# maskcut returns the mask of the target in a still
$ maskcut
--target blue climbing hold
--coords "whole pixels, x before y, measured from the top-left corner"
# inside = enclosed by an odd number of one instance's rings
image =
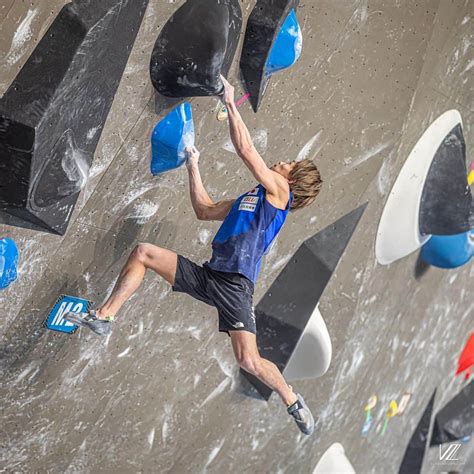
[[[301,29],[296,16],[295,10],[292,9],[283,23],[272,47],[266,66],[266,74],[269,75],[292,66],[297,61],[301,54],[303,41]]]
[[[17,268],[19,259],[19,255],[17,247],[14,241],[9,238],[0,239],[0,289],[6,289],[11,283],[15,281],[17,277]]]
[[[195,137],[193,124],[191,104],[186,102],[178,106],[174,109],[156,125],[152,135],[152,150],[151,173],[155,175],[177,168],[183,164],[185,160],[185,156],[184,149],[188,146],[193,146]]]
[[[459,267],[467,263],[474,254],[474,228],[469,231],[454,235],[447,235],[439,236],[433,235],[422,248],[421,253],[421,258],[430,265],[445,269],[450,269]]]

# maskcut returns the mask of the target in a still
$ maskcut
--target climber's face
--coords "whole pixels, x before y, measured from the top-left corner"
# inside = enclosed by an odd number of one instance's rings
[[[296,161],[291,161],[293,162],[279,162],[276,164],[270,167],[271,170],[276,172],[288,179],[292,170],[293,170],[296,165]]]

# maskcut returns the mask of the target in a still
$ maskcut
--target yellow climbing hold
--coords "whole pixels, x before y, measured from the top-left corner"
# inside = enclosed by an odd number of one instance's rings
[[[468,183],[470,187],[474,182],[474,169],[471,169],[468,175]]]
[[[219,121],[223,121],[227,120],[228,116],[228,112],[227,109],[225,105],[222,105],[219,109],[217,113],[217,120]]]
[[[398,405],[396,401],[394,400],[392,400],[389,405],[389,409],[387,413],[387,417],[390,418],[395,416],[398,412]]]

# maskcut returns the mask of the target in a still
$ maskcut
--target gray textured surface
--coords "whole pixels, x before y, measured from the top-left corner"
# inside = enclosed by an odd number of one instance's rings
[[[124,309],[114,334],[105,342],[83,332],[69,337],[42,330],[41,322],[60,293],[78,294],[99,303],[106,296],[123,261],[137,241],[154,242],[201,261],[209,256],[210,241],[218,224],[195,221],[190,205],[184,168],[156,178],[149,175],[150,133],[155,123],[153,90],[148,78],[149,57],[160,28],[181,2],[151,1],[100,141],[89,180],[79,200],[66,236],[58,237],[8,226],[8,218],[1,217],[0,235],[14,237],[21,251],[20,279],[0,295],[1,383],[0,467],[10,472],[189,472],[309,473],[331,443],[341,442],[358,473],[396,473],[410,436],[435,386],[439,386],[435,409],[444,405],[460,388],[463,381],[453,378],[457,357],[473,324],[472,265],[451,272],[430,269],[421,279],[414,279],[416,254],[383,268],[375,263],[374,238],[385,199],[408,153],[427,126],[444,111],[456,107],[463,116],[468,158],[473,156],[473,128],[472,43],[474,2],[470,0],[327,0],[304,3],[298,13],[305,41],[301,60],[290,71],[274,77],[257,116],[247,103],[240,108],[267,163],[298,156],[317,157],[326,184],[317,204],[291,216],[269,256],[255,293],[257,302],[302,242],[365,201],[370,203],[320,303],[333,342],[334,358],[325,377],[295,384],[323,423],[318,435],[303,440],[275,396],[267,403],[248,397],[226,335],[218,335],[216,313],[210,308],[183,295],[172,295],[166,285],[152,274]],[[192,100],[204,180],[214,197],[228,196],[251,189],[253,179],[231,150],[225,124],[216,121],[217,99]],[[0,9],[0,94],[5,90],[34,47],[33,43],[45,30],[64,1],[10,2]],[[406,390],[414,393],[405,415],[392,420],[384,437],[380,432],[386,407],[392,398],[399,399]],[[381,401],[374,412],[376,424],[366,439],[360,436],[367,398],[376,393]],[[433,448],[425,460],[424,473],[446,471]],[[472,472],[473,442],[461,450],[465,472]],[[27,34],[20,37],[15,32],[30,17]],[[253,4],[245,0],[242,11],[246,19]],[[238,78],[235,62],[231,79]]]

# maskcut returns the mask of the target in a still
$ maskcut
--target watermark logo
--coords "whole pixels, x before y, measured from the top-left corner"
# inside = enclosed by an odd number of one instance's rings
[[[458,453],[461,447],[461,443],[453,443],[444,448],[440,444],[439,449],[439,457],[440,461],[459,461],[458,457]]]
[[[462,442],[455,443],[451,443],[443,445],[439,445],[439,453],[438,451],[439,460],[435,465],[442,466],[451,466],[455,465],[457,466],[461,466],[465,464],[465,460],[463,458],[462,448],[463,444],[463,440],[459,440]]]

